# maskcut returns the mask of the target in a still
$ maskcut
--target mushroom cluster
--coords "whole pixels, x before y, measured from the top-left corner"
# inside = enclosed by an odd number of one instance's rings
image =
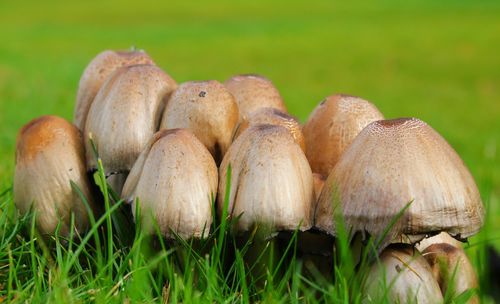
[[[236,75],[224,82],[214,80],[185,82],[179,85],[143,51],[104,51],[91,61],[82,75],[77,94],[73,125],[62,118],[45,116],[33,120],[21,129],[17,138],[14,189],[14,201],[21,214],[33,212],[38,230],[45,235],[59,234],[68,237],[83,234],[89,227],[90,212],[97,216],[101,208],[99,198],[92,194],[90,176],[101,164],[110,187],[131,207],[133,216],[146,229],[158,225],[161,235],[167,239],[199,239],[211,235],[214,219],[231,221],[230,230],[236,236],[259,230],[259,241],[265,242],[285,233],[299,233],[299,255],[320,254],[319,260],[331,261],[334,244],[341,224],[353,246],[371,244],[377,253],[366,281],[366,303],[384,298],[394,301],[442,302],[444,294],[459,294],[478,286],[473,269],[460,243],[478,232],[483,223],[484,211],[479,193],[472,176],[453,148],[431,126],[416,118],[386,119],[372,103],[361,98],[342,94],[329,96],[316,107],[304,125],[288,113],[282,97],[271,81],[259,75]]]

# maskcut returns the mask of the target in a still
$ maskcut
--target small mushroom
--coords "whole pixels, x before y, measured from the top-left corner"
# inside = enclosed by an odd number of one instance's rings
[[[88,65],[85,69],[81,77],[78,88],[74,113],[74,122],[78,129],[83,130],[88,112],[92,103],[100,88],[109,76],[117,69],[124,66],[139,64],[154,64],[153,60],[142,50],[118,51],[106,50],[97,55]]]
[[[380,241],[381,248],[390,243],[414,243],[429,235],[443,230],[458,239],[464,239],[478,232],[483,222],[484,212],[479,193],[473,178],[456,152],[439,134],[424,122],[415,118],[403,118],[399,119],[377,121],[368,125],[354,140],[341,157],[326,181],[319,199],[315,215],[315,226],[332,235],[336,234],[333,212],[342,216],[347,230],[373,236]],[[384,233],[387,228],[391,228],[386,236]],[[397,221],[391,226],[393,220]]]
[[[324,100],[316,107],[303,127],[306,149],[306,155],[310,163],[312,171],[320,174],[326,178],[337,162],[344,151],[351,143],[361,130],[371,122],[384,119],[383,115],[379,111],[372,103],[357,97],[341,94],[337,94],[328,97]]]
[[[14,195],[14,203],[22,215],[31,211],[35,212],[37,228],[43,236],[54,234],[59,224],[59,234],[63,236],[70,236],[71,214],[74,214],[74,220],[76,232],[81,233],[87,229],[89,224],[89,216],[85,204],[81,199],[77,191],[72,188],[71,181],[78,186],[90,205],[89,207],[93,209],[90,187],[87,178],[85,167],[84,151],[81,134],[75,126],[63,119],[55,116],[43,116],[31,121],[22,128],[17,136],[15,173],[13,189]]]
[[[152,220],[156,221],[163,236],[169,239],[175,239],[175,234],[185,239],[207,237],[212,221],[212,200],[217,193],[218,174],[215,162],[206,148],[192,133],[184,129],[170,129],[157,132],[139,157],[131,171],[125,183],[121,197],[132,204],[133,215],[137,218],[135,202],[139,198],[142,223],[151,224]]]
[[[443,297],[437,281],[433,277],[432,272],[427,262],[417,250],[410,245],[398,244],[386,248],[381,254],[378,261],[372,266],[366,279],[364,303],[443,303]]]
[[[246,119],[255,111],[261,108],[267,107],[274,108],[286,113],[287,111],[282,98],[279,92],[270,80],[260,75],[247,74],[245,75],[236,75],[225,81],[224,85],[235,98],[237,103],[240,115],[240,122]]]
[[[441,232],[441,233],[431,236],[426,237],[417,243],[415,244],[417,249],[422,252],[428,247],[434,244],[445,243],[449,244],[458,248],[462,248],[462,242],[456,239],[451,236],[446,232]]]
[[[430,265],[432,269],[433,276],[438,282],[443,294],[449,293],[451,297],[457,296],[471,289],[478,289],[478,280],[475,272],[467,256],[463,250],[447,243],[437,243],[431,245],[424,250],[422,254]],[[479,299],[475,294],[467,303],[479,303]]]
[[[217,164],[219,164],[231,143],[231,140],[238,121],[238,109],[233,96],[225,88],[222,84],[214,80],[208,81],[193,81],[184,83],[180,85],[169,100],[164,111],[160,129],[184,128],[189,129],[207,148],[214,158]]]
[[[305,153],[305,144],[304,137],[302,133],[300,124],[296,118],[280,110],[273,108],[260,108],[249,115],[248,119],[239,124],[239,126],[235,134],[235,139],[245,130],[251,125],[264,124],[280,125],[288,129],[297,143]]]
[[[134,65],[120,68],[113,73],[104,84],[92,104],[88,115],[84,133],[88,170],[95,170],[97,165],[89,140],[91,135],[101,158],[107,175],[116,174],[128,174],[138,156],[151,138],[158,129],[162,112],[168,98],[176,87],[176,82],[158,67],[153,65]],[[117,193],[121,193],[121,185],[116,185],[114,189]]]
[[[228,211],[230,216],[239,217],[235,226],[235,232],[246,232],[259,225],[269,232],[267,236],[272,236],[275,232],[299,229],[303,231],[309,229],[312,223],[313,183],[312,173],[304,154],[288,130],[284,127],[272,125],[253,125],[240,135],[231,146],[223,160],[219,170],[220,177],[219,182],[218,209],[220,214],[223,208],[226,186],[226,177],[228,166],[232,168],[230,186]]]

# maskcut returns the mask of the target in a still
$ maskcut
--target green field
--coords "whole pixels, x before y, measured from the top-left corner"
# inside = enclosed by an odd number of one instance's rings
[[[0,193],[12,185],[16,133],[19,128],[31,119],[44,114],[55,114],[71,120],[79,77],[88,62],[103,49],[123,49],[135,46],[146,50],[161,67],[180,83],[189,80],[216,79],[222,81],[237,73],[259,73],[271,78],[282,94],[290,112],[304,122],[313,108],[326,96],[339,92],[360,96],[374,103],[387,118],[414,116],[422,119],[443,135],[463,159],[475,178],[487,211],[486,225],[482,233],[471,240],[472,247],[467,251],[475,256],[478,248],[480,254],[486,241],[500,249],[500,164],[498,152],[500,142],[500,1],[391,1],[351,3],[334,3],[330,1],[155,1],[15,1],[5,0],[0,2]]]

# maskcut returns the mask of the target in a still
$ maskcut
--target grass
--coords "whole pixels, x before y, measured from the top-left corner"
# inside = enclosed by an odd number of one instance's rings
[[[132,45],[146,49],[159,65],[180,82],[199,79],[225,79],[236,73],[261,73],[274,81],[284,97],[290,112],[304,121],[318,102],[331,93],[342,92],[361,96],[375,103],[387,118],[413,116],[423,119],[443,135],[458,152],[475,178],[487,211],[485,227],[479,235],[471,239],[467,251],[476,267],[484,290],[482,297],[488,301],[489,280],[486,275],[485,246],[491,244],[500,250],[500,167],[497,154],[500,129],[500,39],[500,3],[496,1],[394,1],[334,3],[330,1],[279,1],[157,2],[147,0],[125,4],[121,1],[55,1],[41,2],[31,1],[0,1],[0,131],[0,239],[0,296],[6,296],[6,286],[12,286],[10,297],[56,302],[71,299],[77,301],[115,299],[113,293],[141,295],[143,299],[161,298],[163,286],[145,285],[150,277],[175,275],[164,269],[158,272],[150,270],[161,262],[145,261],[138,242],[125,252],[118,244],[103,243],[110,236],[102,236],[102,267],[94,267],[97,252],[88,244],[73,265],[60,268],[72,254],[66,246],[59,246],[54,257],[37,240],[21,238],[23,224],[13,220],[11,190],[14,163],[15,136],[20,127],[34,117],[52,113],[71,120],[79,77],[91,58],[104,49],[127,48]],[[277,283],[256,296],[253,286],[243,287],[243,280],[235,279],[235,283],[225,284],[211,263],[202,259],[207,279],[195,289],[189,270],[170,285],[170,299],[190,298],[194,301],[214,301],[247,299],[305,301],[294,294],[312,298],[314,290],[330,296],[346,294],[350,289],[349,283],[321,284],[301,276],[302,263],[295,264],[284,287]],[[238,261],[235,266],[236,279],[244,276],[245,270]],[[106,252],[113,252],[112,266]],[[167,250],[163,254],[170,257],[172,253]],[[113,268],[112,278],[106,275]]]

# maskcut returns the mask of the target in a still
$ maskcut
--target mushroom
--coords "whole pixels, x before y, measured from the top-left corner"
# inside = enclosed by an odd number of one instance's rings
[[[237,75],[232,77],[224,82],[224,85],[235,98],[237,103],[240,115],[240,123],[246,119],[256,110],[265,107],[274,108],[286,113],[287,111],[282,98],[279,92],[270,80],[262,76],[253,74],[248,74],[244,75]]]
[[[96,160],[93,154],[89,139],[91,135],[103,163],[106,175],[119,174],[127,175],[139,155],[158,128],[162,111],[169,96],[176,87],[176,82],[158,67],[153,65],[134,65],[120,68],[113,73],[104,84],[92,104],[86,122],[84,135],[86,150],[87,164],[88,170],[94,170],[97,166]],[[122,184],[118,183],[114,187],[115,192],[120,193]],[[116,180],[123,182],[124,178],[116,178]]]
[[[313,180],[314,192],[315,202],[317,202],[321,193],[322,189],[324,185],[325,180],[321,174],[317,173],[313,173]]]
[[[302,231],[309,229],[312,223],[313,183],[312,173],[304,154],[288,130],[284,127],[272,125],[255,125],[250,127],[238,137],[229,149],[221,164],[219,171],[218,210],[221,215],[224,204],[224,195],[227,191],[226,178],[227,171],[229,164],[232,169],[230,184],[228,213],[232,217],[239,217],[235,225],[235,232],[246,232],[258,225],[269,232],[266,236],[271,236],[280,231],[298,229]]]
[[[184,128],[189,129],[207,148],[214,158],[217,164],[219,164],[231,143],[232,136],[238,121],[238,109],[233,96],[225,88],[222,84],[214,80],[208,81],[192,81],[181,84],[169,100],[164,111],[160,129]]]
[[[316,107],[303,127],[303,131],[306,147],[306,155],[313,171],[320,174],[326,178],[344,151],[350,144],[363,128],[371,122],[384,119],[383,115],[379,111],[372,103],[357,97],[341,94],[337,94],[328,97],[324,100]]]
[[[297,230],[302,231],[308,230],[312,225],[313,189],[312,173],[304,153],[286,128],[281,126],[263,124],[251,126],[234,141],[224,158],[219,169],[219,187],[217,200],[218,212],[220,216],[224,216],[225,192],[229,192],[227,214],[231,221],[232,232],[235,236],[237,247],[249,247],[242,259],[249,265],[251,276],[257,285],[261,285],[269,270],[274,271],[275,262],[279,259],[278,254],[283,248],[281,240],[289,238],[289,232]],[[230,185],[226,184],[229,165],[231,166]]]
[[[36,225],[42,235],[49,235],[54,234],[59,226],[59,234],[68,237],[71,233],[71,214],[73,214],[76,233],[83,233],[89,226],[89,216],[87,207],[77,192],[72,188],[71,181],[77,186],[86,198],[90,208],[93,210],[93,206],[90,187],[87,179],[84,160],[84,150],[80,131],[75,126],[63,119],[55,116],[42,116],[31,121],[22,128],[17,136],[15,173],[13,186],[14,202],[22,215],[31,211],[35,211]]]
[[[415,244],[417,249],[422,252],[423,251],[428,247],[432,245],[433,244],[445,243],[449,244],[458,248],[462,248],[462,242],[456,239],[451,236],[446,232],[441,232],[435,235],[426,237],[417,243]]]
[[[415,118],[401,118],[397,119],[377,121],[370,124],[357,136],[341,157],[326,181],[319,199],[315,214],[315,225],[321,230],[333,236],[336,232],[333,213],[341,215],[348,231],[371,235],[380,241],[381,249],[393,242],[415,243],[427,235],[443,231],[458,239],[464,239],[478,232],[483,222],[484,212],[479,193],[473,178],[456,152],[439,134],[423,121]],[[394,226],[390,224],[395,220]]]
[[[471,289],[478,289],[478,281],[474,270],[467,256],[463,250],[447,243],[437,243],[431,245],[424,250],[422,254],[430,265],[434,277],[438,282],[442,292],[445,295],[449,294],[452,298],[461,294]],[[476,295],[469,299],[468,303],[479,303],[479,299]]]
[[[137,219],[135,202],[139,198],[142,222],[147,224],[156,221],[163,236],[169,239],[174,239],[176,235],[185,239],[207,237],[212,221],[212,200],[217,193],[218,175],[217,168],[213,159],[208,151],[204,146],[192,133],[184,129],[170,129],[157,132],[143,151],[134,165],[125,183],[122,194],[122,198],[131,203],[134,216]]]
[[[264,124],[280,125],[288,129],[297,143],[305,153],[305,146],[304,137],[302,133],[300,124],[296,118],[280,110],[273,108],[261,108],[251,113],[247,120],[245,120],[241,123],[240,123],[236,132],[233,140],[235,139],[245,130],[251,125]]]
[[[120,51],[105,50],[96,56],[88,65],[85,69],[81,77],[78,88],[74,113],[74,122],[78,129],[83,130],[88,112],[92,103],[100,88],[109,76],[117,69],[124,66],[139,64],[154,64],[153,60],[142,50]]]
[[[393,303],[443,303],[443,297],[438,284],[434,278],[431,270],[427,262],[417,250],[410,245],[398,244],[386,248],[381,254],[378,261],[372,266],[365,280],[365,296],[364,303],[380,303],[384,302]]]

